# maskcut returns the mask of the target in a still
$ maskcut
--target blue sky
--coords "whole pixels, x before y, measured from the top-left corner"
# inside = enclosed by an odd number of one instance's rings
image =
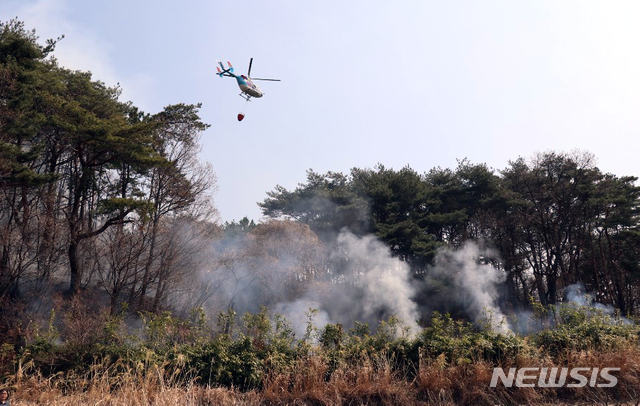
[[[262,217],[257,205],[277,183],[290,189],[306,179],[306,170],[347,172],[353,167],[374,167],[378,162],[395,169],[409,165],[421,174],[436,166],[455,168],[461,158],[503,170],[511,159],[532,157],[536,152],[581,150],[593,153],[602,172],[640,176],[640,24],[640,1],[546,1],[286,1],[282,0],[237,2],[190,0],[179,2],[163,0],[95,1],[73,0],[1,0],[0,21],[18,17],[43,40],[65,35],[54,53],[62,66],[93,72],[94,78],[123,88],[123,99],[152,114],[174,103],[202,103],[201,118],[212,126],[202,136],[201,160],[210,162],[219,180],[215,200],[223,222],[248,216],[256,221]],[[238,72],[246,72],[250,57],[254,57],[253,76],[281,78],[281,82],[259,82],[265,96],[248,104],[240,98],[235,80],[214,76],[216,59],[231,61]],[[242,123],[235,118],[241,110],[247,115]]]

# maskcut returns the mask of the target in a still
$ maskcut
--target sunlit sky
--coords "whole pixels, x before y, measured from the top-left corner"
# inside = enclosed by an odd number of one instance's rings
[[[262,218],[257,204],[278,184],[291,189],[306,179],[306,170],[348,172],[352,167],[373,168],[378,162],[396,170],[408,165],[421,174],[435,167],[455,168],[461,158],[500,170],[519,157],[531,158],[536,152],[581,150],[593,153],[601,171],[640,177],[640,3],[636,1],[538,0],[470,1],[299,1],[121,0],[99,1],[73,0],[1,0],[0,21],[18,17],[43,40],[66,35],[53,53],[63,67],[93,72],[94,79],[123,87],[123,99],[152,114],[172,103],[202,103],[201,118],[211,126],[202,136],[201,160],[210,162],[218,178],[218,190],[214,196],[222,221]],[[253,56],[252,76],[280,78],[282,82],[258,82],[266,95],[247,104],[240,96],[235,80],[215,76],[215,60],[231,61],[237,72],[245,73]],[[242,110],[247,117],[240,123],[235,116]]]

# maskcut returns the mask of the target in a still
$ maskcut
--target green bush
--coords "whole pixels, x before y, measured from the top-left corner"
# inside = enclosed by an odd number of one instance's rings
[[[636,342],[640,331],[637,325],[619,317],[613,317],[601,311],[587,306],[564,305],[556,308],[557,319],[555,328],[541,331],[531,336],[534,344],[553,357],[558,357],[570,350],[594,350],[598,351],[614,349],[623,344],[630,341]]]
[[[318,330],[311,323],[311,311],[307,335],[296,342],[290,325],[281,316],[269,314],[264,307],[259,313],[243,315],[241,325],[232,310],[220,316],[223,333],[213,334],[206,326],[206,320],[200,311],[194,311],[187,320],[180,320],[167,313],[157,315],[145,314],[138,335],[127,332],[122,318],[109,318],[102,333],[94,342],[79,344],[73,341],[62,341],[54,326],[52,313],[48,328],[36,332],[33,339],[13,357],[13,364],[19,361],[30,366],[31,370],[46,376],[86,376],[101,368],[117,373],[160,373],[174,382],[196,382],[212,386],[231,386],[241,389],[259,388],[268,374],[286,371],[307,360],[309,356],[321,356],[327,364],[326,379],[341,366],[358,365],[388,365],[409,380],[413,379],[421,361],[442,365],[465,365],[480,361],[496,364],[510,363],[521,354],[559,357],[571,350],[610,350],[629,342],[637,343],[639,329],[637,325],[582,307],[551,308],[547,315],[554,315],[555,328],[543,330],[529,337],[494,332],[476,327],[468,322],[453,319],[450,315],[434,312],[429,326],[411,337],[400,321],[393,317],[380,323],[373,335],[367,324],[357,323],[348,332],[339,324],[329,324]]]
[[[434,359],[443,353],[448,363],[467,363],[480,360],[496,363],[515,357],[526,348],[523,338],[513,334],[504,334],[485,330],[477,331],[471,323],[459,320],[453,320],[449,314],[442,315],[438,312],[434,312],[429,327],[424,328],[420,336],[422,346],[423,356]]]

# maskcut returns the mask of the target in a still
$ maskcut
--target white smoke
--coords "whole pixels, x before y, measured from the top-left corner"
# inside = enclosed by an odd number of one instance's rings
[[[342,324],[345,329],[353,328],[356,322],[367,323],[372,331],[392,316],[401,321],[411,335],[420,331],[419,320],[429,318],[430,311],[440,307],[462,309],[467,317],[496,331],[507,332],[504,316],[498,305],[499,289],[506,276],[497,269],[483,262],[483,258],[494,254],[470,242],[458,250],[441,249],[436,256],[435,265],[428,268],[424,279],[419,280],[414,277],[408,264],[393,256],[389,247],[373,235],[358,236],[344,229],[331,241],[325,239],[323,261],[309,254],[312,244],[303,244],[303,238],[314,239],[303,233],[290,232],[268,235],[260,249],[251,244],[251,238],[217,242],[211,265],[201,275],[200,286],[206,287],[210,293],[208,315],[213,319],[231,303],[238,315],[258,311],[264,303],[272,313],[283,315],[288,320],[298,338],[304,337],[307,332],[310,308],[316,310],[312,320],[315,328],[320,330],[327,324]],[[296,230],[290,222],[289,229]]]
[[[341,324],[347,328],[353,327],[356,321],[365,323],[374,328],[382,321],[394,316],[402,322],[402,326],[409,329],[409,334],[416,334],[420,329],[418,325],[419,313],[417,304],[412,300],[415,290],[410,281],[410,269],[408,265],[393,257],[389,248],[372,235],[360,237],[345,229],[337,235],[329,253],[329,271],[331,275],[328,289],[323,292],[312,289],[307,290],[303,298],[290,303],[281,303],[275,308],[276,312],[283,315],[291,322],[297,337],[303,336],[306,332],[308,320],[307,315],[310,308],[318,311],[313,320],[314,327],[321,329],[327,324]]]
[[[322,307],[320,302],[304,298],[293,302],[281,303],[275,305],[274,312],[283,316],[291,325],[296,339],[302,339],[306,337],[308,333],[312,334],[309,338],[313,341],[317,338],[313,336],[313,331],[308,331],[309,323],[311,323],[311,327],[318,330],[323,329],[326,325],[331,323],[331,319],[326,311],[319,309]]]
[[[505,333],[510,331],[505,316],[498,305],[499,292],[498,287],[506,280],[506,275],[498,269],[487,263],[483,263],[483,259],[494,255],[490,250],[482,249],[476,243],[468,242],[459,250],[440,249],[435,259],[435,265],[427,271],[427,286],[432,289],[440,289],[440,296],[443,300],[458,306],[462,306],[466,314],[478,324],[486,324],[494,331]]]
[[[566,302],[581,307],[591,307],[595,309],[600,310],[605,314],[612,315],[614,311],[613,307],[604,305],[604,304],[596,302],[595,298],[591,294],[587,293],[585,288],[581,281],[565,287],[565,294]]]
[[[626,318],[619,315],[617,311],[613,306],[597,302],[595,296],[589,293],[585,287],[580,281],[564,288],[563,300],[556,305],[542,313],[535,314],[534,312],[523,310],[518,310],[514,318],[515,324],[515,328],[519,334],[530,334],[538,332],[542,330],[551,328],[555,325],[563,322],[563,313],[566,316],[571,314],[577,312],[589,318],[593,317],[607,324],[633,324],[633,322]]]
[[[351,328],[355,321],[364,322],[373,327],[390,316],[397,316],[413,334],[421,330],[417,321],[423,316],[427,316],[430,309],[419,306],[415,298],[421,289],[440,290],[438,295],[427,299],[427,306],[435,305],[435,301],[447,308],[455,307],[463,308],[466,315],[480,325],[502,333],[510,332],[505,316],[498,305],[499,289],[506,277],[503,272],[487,263],[483,263],[483,259],[495,254],[489,250],[480,248],[474,243],[467,243],[460,250],[441,249],[436,256],[435,266],[429,267],[424,285],[411,278],[411,270],[407,264],[392,256],[389,247],[372,235],[360,237],[344,230],[337,236],[335,246],[331,253],[333,280],[331,291],[324,294],[309,290],[304,298],[293,303],[280,304],[277,310],[291,321],[298,337],[304,331],[305,315],[309,308],[318,308],[317,325],[321,327],[328,323],[339,323]]]
[[[413,300],[415,289],[411,284],[410,268],[407,264],[392,256],[389,248],[375,237],[370,235],[362,237],[358,237],[347,231],[343,230],[337,238],[337,243],[344,255],[343,259],[345,264],[344,270],[349,277],[353,278],[353,285],[356,291],[357,302],[352,303],[351,315],[361,317],[349,321],[364,321],[370,323],[375,322],[390,316],[396,316],[414,333],[420,329],[417,323],[419,316],[418,306]]]
[[[565,292],[566,304],[576,306],[587,312],[592,316],[606,316],[606,320],[610,322],[619,322],[625,324],[632,324],[631,321],[617,314],[616,310],[613,306],[597,302],[595,297],[589,293],[581,282],[577,282],[565,288]]]

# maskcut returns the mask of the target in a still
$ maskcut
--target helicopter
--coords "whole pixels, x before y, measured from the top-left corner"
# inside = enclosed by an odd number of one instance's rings
[[[221,77],[234,77],[241,91],[239,95],[247,101],[250,101],[251,97],[260,98],[265,94],[253,82],[254,80],[269,81],[281,81],[278,79],[252,78],[250,77],[253,58],[251,58],[250,61],[248,71],[246,75],[238,75],[233,73],[234,69],[230,62],[227,61],[228,68],[225,68],[222,62],[218,61],[219,67],[217,67],[217,75]]]

